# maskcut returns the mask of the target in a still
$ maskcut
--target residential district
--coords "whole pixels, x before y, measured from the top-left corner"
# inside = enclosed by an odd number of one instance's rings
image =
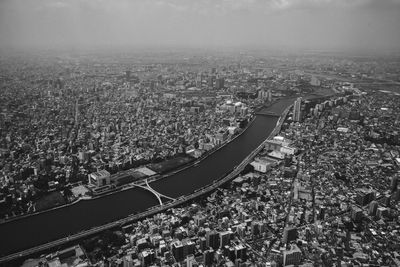
[[[194,56],[187,58],[180,55],[168,56],[159,63],[154,63],[154,57],[136,56],[135,58],[81,55],[76,56],[44,54],[2,56],[0,77],[1,84],[0,149],[0,220],[7,220],[73,202],[83,197],[88,198],[106,193],[146,177],[164,174],[211,153],[240,133],[252,119],[255,111],[284,96],[291,96],[301,93],[350,89],[351,84],[322,78],[324,83],[311,74],[295,70],[308,62],[291,63],[295,69],[288,71],[285,59],[260,60],[247,55],[240,59],[220,57]]]
[[[114,188],[148,177],[166,174],[211,153],[243,131],[259,109],[285,97],[295,97],[294,105],[279,134],[266,141],[263,149],[238,176],[213,192],[180,206],[85,239],[68,248],[25,261],[25,266],[400,266],[399,183],[399,94],[392,92],[398,89],[399,70],[396,62],[380,63],[366,60],[311,56],[261,57],[243,54],[239,57],[215,56],[184,56],[173,54],[163,59],[136,58],[136,63],[127,57],[53,56],[38,55],[5,56],[1,58],[0,183],[0,217],[5,221],[96,195],[99,190]],[[301,97],[307,94],[316,94],[316,100]]]
[[[39,259],[26,261],[24,266],[241,266],[400,266],[399,202],[400,198],[399,169],[400,162],[399,145],[399,128],[400,94],[382,90],[365,92],[358,91],[344,96],[333,96],[321,102],[311,104],[300,97],[296,101],[279,134],[266,142],[263,149],[235,179],[202,198],[177,208],[172,209],[85,240],[74,246]]]

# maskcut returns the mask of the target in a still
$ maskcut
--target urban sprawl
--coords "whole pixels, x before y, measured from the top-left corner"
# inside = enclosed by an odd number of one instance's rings
[[[149,57],[137,59],[135,64],[118,57],[70,56],[38,57],[24,55],[1,58],[0,133],[0,219],[5,222],[79,200],[98,197],[150,178],[159,178],[202,159],[245,131],[259,111],[282,99],[293,98],[293,104],[278,134],[265,141],[264,146],[238,176],[215,190],[187,203],[87,238],[75,245],[38,258],[25,261],[24,266],[298,266],[400,266],[400,226],[399,222],[400,178],[400,116],[399,71],[396,63],[384,63],[374,60],[345,59],[318,55],[262,57],[242,55],[238,57],[182,56],[173,54],[163,61]]]

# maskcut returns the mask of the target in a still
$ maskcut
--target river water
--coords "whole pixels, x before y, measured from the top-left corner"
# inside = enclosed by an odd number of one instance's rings
[[[111,195],[92,200],[81,201],[74,205],[0,224],[0,256],[4,256],[52,241],[81,231],[126,217],[135,212],[140,212],[159,204],[156,198],[148,191],[138,188],[134,188],[125,191],[121,191]],[[187,195],[219,178],[235,167],[271,133],[277,122],[278,118],[274,117],[257,115],[254,121],[244,133],[231,142],[202,161],[198,164],[169,177],[150,184],[152,188],[165,195],[175,198],[183,195]],[[281,100],[267,109],[280,115],[286,107],[292,103],[293,99]]]

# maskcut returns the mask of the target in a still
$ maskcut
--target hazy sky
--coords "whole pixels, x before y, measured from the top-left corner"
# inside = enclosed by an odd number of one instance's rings
[[[65,45],[69,46],[138,45],[225,46],[255,46],[320,49],[335,49],[348,48],[373,49],[400,48],[400,0],[0,0],[0,46],[26,45],[49,46]]]

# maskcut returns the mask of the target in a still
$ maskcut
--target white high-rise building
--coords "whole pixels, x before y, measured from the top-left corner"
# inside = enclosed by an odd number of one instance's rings
[[[272,91],[270,88],[267,92],[267,99],[270,103],[272,100]]]
[[[293,116],[293,120],[299,122],[301,121],[301,110],[302,98],[300,97],[298,98],[297,99],[294,104]]]

